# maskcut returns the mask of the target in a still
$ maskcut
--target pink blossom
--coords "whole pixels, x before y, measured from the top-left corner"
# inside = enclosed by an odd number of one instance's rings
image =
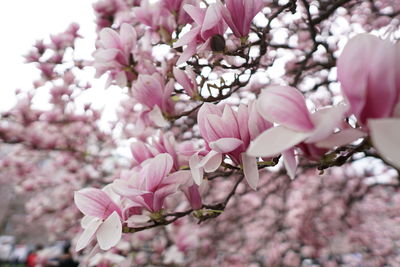
[[[320,148],[330,148],[347,144],[363,136],[361,132],[354,129],[347,129],[334,134],[335,129],[340,126],[347,110],[347,106],[343,104],[321,109],[311,114],[307,109],[304,97],[299,91],[294,88],[285,86],[271,86],[264,90],[257,101],[257,107],[260,114],[266,119],[279,125],[264,132],[253,141],[247,152],[249,156],[262,157],[270,157],[282,153],[285,166],[288,172],[289,176],[294,177],[297,164],[295,159],[294,146],[302,143],[313,144]]]
[[[149,139],[147,143],[140,141],[135,142],[131,144],[131,152],[135,162],[135,165],[139,165],[146,160],[154,157],[159,154],[168,153],[173,159],[173,166],[172,171],[178,171],[180,167],[183,163],[181,161],[178,156],[177,150],[178,148],[174,136],[169,132],[165,134],[159,132],[158,136]]]
[[[181,183],[180,189],[185,195],[187,199],[193,210],[197,210],[202,208],[203,204],[202,203],[202,199],[200,191],[201,191],[199,186],[196,183],[195,184],[190,171],[181,171],[182,175],[182,180],[186,181]]]
[[[385,159],[396,167],[400,168],[400,140],[398,137],[400,130],[400,43],[393,43],[388,40],[382,40],[372,35],[366,34],[359,34],[348,42],[338,60],[337,66],[338,72],[338,79],[341,83],[344,94],[350,104],[351,110],[365,130],[369,129],[372,141],[374,146]]]
[[[142,1],[140,7],[135,7],[134,12],[136,20],[151,28],[149,29],[153,34],[153,41],[158,42],[161,36],[166,41],[170,41],[172,34],[176,27],[176,23],[173,15],[159,3],[151,4],[147,1]]]
[[[174,113],[174,106],[173,102],[171,98],[171,93],[173,92],[174,88],[173,80],[170,80],[166,85],[160,74],[156,73],[150,75],[139,75],[137,80],[133,83],[131,88],[133,97],[140,103],[145,106],[150,113],[150,118],[157,126],[163,127],[167,125],[167,123],[163,117],[163,114],[169,115]]]
[[[399,102],[400,92],[400,43],[395,44],[388,40],[382,40],[370,34],[360,34],[349,41],[338,59],[337,66],[338,77],[344,94],[350,104],[350,110],[357,118],[361,125],[366,126],[368,119],[375,119],[391,117],[400,114],[395,114]]]
[[[222,5],[219,3],[214,3],[209,5],[207,9],[205,10],[195,6],[189,5],[185,5],[184,9],[191,17],[194,21],[194,25],[192,25],[192,29],[180,38],[174,45],[175,48],[187,45],[186,49],[184,51],[181,55],[177,62],[177,66],[178,65],[185,62],[197,52],[200,52],[208,49],[210,44],[211,38],[216,35],[223,35],[226,30],[226,25],[223,20],[221,15]],[[199,49],[197,45],[201,45]]]
[[[130,25],[125,23],[121,25],[120,32],[118,33],[110,28],[106,28],[101,31],[98,43],[99,48],[93,53],[94,61],[94,66],[96,69],[96,76],[99,77],[109,70],[110,75],[109,84],[111,79],[115,79],[118,85],[122,87],[127,85],[127,80],[132,78],[133,73],[128,70],[131,64],[132,57],[132,53],[136,46],[137,37],[135,29]]]
[[[98,242],[101,249],[107,250],[116,245],[122,237],[122,225],[121,220],[122,216],[122,212],[119,206],[114,201],[110,195],[113,194],[109,191],[93,188],[86,188],[79,191],[75,192],[74,199],[75,203],[78,208],[85,216],[82,220],[81,224],[84,230],[79,239],[76,246],[76,250],[78,251],[86,247],[92,239],[95,234]]]
[[[207,154],[201,159],[198,153],[193,155],[189,162],[195,182],[199,185],[202,180],[203,170],[206,172],[214,172],[220,165],[224,154],[228,155],[235,165],[242,165],[245,176],[250,186],[254,189],[257,187],[259,176],[257,166],[257,161],[255,157],[249,157],[245,152],[251,141],[259,134],[273,125],[263,119],[256,110],[254,103],[250,102],[249,106],[240,105],[238,111],[234,111],[230,105],[218,106],[206,103],[200,109],[198,115],[198,122],[201,134],[206,143]]]
[[[169,154],[163,153],[165,154],[160,154],[153,158],[145,161],[142,165],[142,169],[138,172],[133,172],[131,177],[127,179],[118,179],[114,181],[112,187],[116,193],[127,198],[140,205],[151,212],[155,212],[160,211],[163,207],[165,198],[170,195],[176,193],[180,182],[184,181],[182,172],[177,172],[170,174],[173,164],[172,158]]]
[[[185,68],[186,72],[178,68],[174,67],[173,69],[173,73],[176,80],[183,88],[188,95],[193,98],[194,98],[198,95],[197,88],[196,75],[192,68],[188,66]]]
[[[222,15],[225,21],[233,32],[236,37],[240,38],[245,37],[249,34],[251,23],[253,19],[262,9],[264,5],[263,0],[226,0],[226,6],[222,10]]]
[[[178,24],[182,25],[193,22],[192,18],[188,15],[184,9],[183,10],[184,5],[189,4],[194,6],[198,6],[198,1],[196,0],[161,0],[161,4],[163,8],[169,10],[174,16],[178,18],[177,20]]]

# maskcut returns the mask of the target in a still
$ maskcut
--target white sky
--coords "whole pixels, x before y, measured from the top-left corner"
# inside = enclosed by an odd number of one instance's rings
[[[21,56],[26,53],[34,43],[36,39],[46,38],[50,35],[64,31],[70,23],[75,22],[79,23],[81,27],[80,33],[88,39],[82,41],[84,50],[90,55],[94,45],[94,13],[92,8],[92,4],[96,0],[0,0],[0,7],[1,12],[0,21],[0,110],[4,110],[12,107],[15,102],[14,91],[17,88],[30,88],[33,80],[39,77],[33,66],[28,64],[24,64],[24,58]]]

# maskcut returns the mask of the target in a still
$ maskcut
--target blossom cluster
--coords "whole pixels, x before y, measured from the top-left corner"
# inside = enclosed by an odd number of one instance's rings
[[[377,218],[363,214],[373,202],[369,197],[381,199],[386,192],[398,191],[393,170],[400,170],[400,47],[397,38],[398,7],[381,0],[367,19],[361,9],[354,11],[358,3],[341,4],[301,1],[226,0],[222,1],[176,0],[144,1],[102,0],[94,4],[98,29],[98,40],[90,62],[68,58],[68,51],[74,49],[75,39],[80,37],[74,24],[65,33],[52,37],[49,44],[38,42],[26,58],[41,70],[41,80],[35,82],[35,92],[20,93],[21,100],[15,108],[2,115],[6,120],[0,123],[0,139],[9,145],[19,144],[23,149],[10,152],[16,156],[1,160],[1,166],[18,178],[19,191],[32,191],[51,186],[54,194],[65,196],[53,203],[42,193],[27,207],[36,218],[59,209],[69,210],[51,226],[61,232],[64,226],[75,235],[76,252],[97,244],[93,251],[98,253],[88,264],[118,265],[131,264],[188,263],[191,259],[194,266],[218,265],[218,258],[227,266],[244,266],[259,261],[270,266],[301,266],[301,259],[334,267],[334,260],[347,263],[346,253],[356,253],[364,245],[378,256],[380,249],[366,246],[359,234],[368,232],[372,240],[377,240],[376,231],[363,228],[359,223],[360,217],[373,226]],[[91,85],[79,83],[76,70],[95,68],[95,79],[107,76],[106,88],[118,88],[125,96],[116,112],[117,118],[106,131],[99,126],[104,118],[99,111],[87,104],[78,109],[79,95],[91,89]],[[345,17],[350,21],[363,21],[366,30],[373,28],[387,30],[387,36],[349,33],[337,27]],[[376,158],[375,166],[382,169],[388,189],[372,178],[378,173],[359,173],[351,169],[360,159]],[[33,103],[36,91],[50,86],[50,111],[36,110]],[[395,227],[400,214],[393,214],[385,222]],[[224,254],[209,250],[211,239]],[[385,21],[378,25],[364,22],[377,17]],[[54,182],[43,179],[49,171],[55,173]],[[151,247],[151,253],[143,253],[141,244]],[[343,251],[331,245],[340,246],[342,241],[348,245]],[[84,216],[77,227],[78,209]],[[229,245],[237,249],[244,249],[235,256]],[[20,158],[33,156],[29,165]],[[137,250],[138,254],[132,260],[128,254]],[[384,207],[388,215],[393,213],[392,207]],[[219,243],[215,228],[225,242]],[[392,243],[387,233],[384,244]],[[385,252],[396,255],[391,246]],[[398,203],[394,195],[389,201]],[[336,239],[329,243],[329,234]],[[28,174],[35,178],[23,180]],[[340,236],[345,232],[353,238]],[[340,224],[346,218],[347,227]]]

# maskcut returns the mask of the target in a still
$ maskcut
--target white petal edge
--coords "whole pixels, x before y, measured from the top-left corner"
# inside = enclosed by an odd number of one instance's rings
[[[216,171],[221,164],[222,162],[222,154],[213,150],[212,150],[200,161],[199,166],[203,168],[205,172],[209,173],[212,172]]]
[[[309,132],[299,132],[291,130],[282,126],[278,126],[273,128],[269,129],[261,134],[254,140],[251,143],[248,150],[246,151],[247,155],[251,156],[260,157],[269,157],[277,155],[294,146],[300,143],[312,134]]]
[[[287,150],[282,153],[283,161],[285,168],[289,177],[293,180],[295,177],[297,166],[297,162],[295,156],[294,149],[291,149]]]
[[[331,135],[327,138],[323,140],[316,143],[315,145],[320,148],[324,148],[331,149],[331,148],[343,146],[351,143],[361,138],[366,136],[366,133],[363,132],[359,130],[351,128],[347,129],[345,129]]]
[[[400,119],[376,119],[374,120],[369,120],[368,123],[372,142],[375,148],[378,152],[387,162],[391,164],[398,169],[400,169]]]
[[[98,218],[93,216],[87,215],[85,215],[81,220],[80,224],[83,229],[84,227],[84,229],[88,227],[93,220],[96,220],[100,218]]]
[[[194,182],[198,185],[199,185],[202,183],[203,179],[203,168],[199,166],[200,160],[200,158],[198,154],[196,153],[191,156],[189,160],[189,165]]]
[[[114,211],[101,225],[98,230],[96,234],[97,239],[99,246],[102,250],[107,250],[116,245],[120,240],[122,236],[122,224],[119,216],[117,212]]]
[[[348,106],[343,103],[338,104],[338,105],[326,108],[321,109],[315,112],[311,116],[312,120],[315,125],[315,128],[312,135],[304,142],[309,143],[314,143],[322,140],[328,137],[334,132],[335,128],[339,127],[341,122],[344,118],[345,114],[348,110]]]
[[[236,149],[241,145],[243,144],[243,141],[239,140],[241,139],[233,138],[221,138],[214,142],[210,142],[209,146],[210,146],[211,149],[219,153],[227,153],[231,152]]]
[[[93,219],[90,223],[89,222],[83,232],[79,238],[76,245],[76,251],[79,251],[86,247],[89,243],[97,230],[102,223],[101,219],[95,218],[97,219]]]
[[[160,108],[156,105],[149,113],[149,117],[151,121],[153,121],[156,126],[161,127],[161,128],[166,127],[169,125],[168,121],[164,118]]]
[[[248,184],[253,190],[257,190],[257,188],[259,180],[259,173],[257,165],[257,161],[256,157],[252,157],[245,154],[247,153],[241,153],[243,168],[244,175]]]

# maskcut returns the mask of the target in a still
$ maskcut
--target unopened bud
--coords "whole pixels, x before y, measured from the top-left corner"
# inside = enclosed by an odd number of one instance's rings
[[[220,52],[224,50],[225,48],[225,40],[223,36],[219,34],[215,34],[211,39],[211,49],[216,52]]]

